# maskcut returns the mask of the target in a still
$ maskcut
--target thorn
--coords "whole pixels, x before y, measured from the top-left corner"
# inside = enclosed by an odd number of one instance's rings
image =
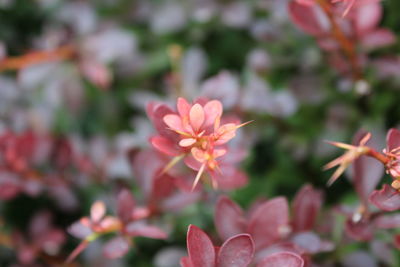
[[[332,141],[324,140],[324,142],[337,147],[348,150],[355,148],[355,146],[344,143]]]
[[[249,120],[251,121],[248,121],[239,125],[236,126],[236,129],[240,128],[244,126],[253,122],[255,121],[253,120]]]
[[[172,159],[163,169],[158,175],[159,176],[160,176],[166,173],[167,172],[181,160],[185,155],[186,154],[182,154],[173,158]]]
[[[192,193],[194,189],[198,183],[200,179],[203,172],[204,172],[205,164],[206,163],[203,163],[200,168],[197,174],[191,190]]]

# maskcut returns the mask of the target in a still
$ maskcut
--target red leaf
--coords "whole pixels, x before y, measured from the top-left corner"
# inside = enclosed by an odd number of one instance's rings
[[[166,239],[167,235],[164,231],[159,228],[155,226],[148,225],[142,222],[134,222],[127,225],[125,231],[131,236],[139,236],[151,238],[156,239]]]
[[[298,255],[294,253],[290,252],[278,252],[268,256],[257,265],[257,267],[303,267],[304,265],[304,260]]]
[[[149,103],[147,106],[146,110],[150,119],[151,119],[157,131],[163,136],[169,138],[169,137],[176,138],[177,134],[168,128],[166,124],[164,123],[163,119],[165,115],[169,114],[173,114],[175,113],[171,108],[166,105],[158,103]]]
[[[177,156],[181,154],[181,152],[174,142],[173,144],[171,140],[161,136],[155,136],[151,138],[150,141],[153,147],[155,148],[159,151],[169,156]]]
[[[400,131],[396,129],[392,128],[388,131],[386,138],[387,146],[387,148],[388,152],[399,147],[400,147]]]
[[[182,257],[180,261],[180,263],[181,267],[193,267],[192,263],[191,262],[189,257]]]
[[[382,7],[380,3],[369,3],[371,4],[366,4],[358,7],[355,11],[353,17],[355,25],[356,33],[357,33],[359,37],[371,31],[376,27],[377,27],[382,17]]]
[[[129,222],[132,218],[132,214],[135,207],[135,201],[131,192],[127,189],[123,189],[118,195],[117,202],[117,213],[119,218],[124,222]]]
[[[130,245],[127,239],[121,236],[117,236],[112,239],[105,244],[103,248],[103,252],[104,256],[111,259],[116,258],[122,257],[124,255],[129,251]]]
[[[370,50],[377,49],[383,47],[388,46],[396,42],[396,37],[393,32],[387,29],[377,29],[367,34],[361,39],[361,43],[364,48]]]
[[[264,246],[267,246],[284,237],[287,228],[289,224],[289,216],[288,205],[287,200],[283,197],[277,197],[266,202],[262,205],[254,212],[249,221],[248,231],[254,239],[256,246],[256,250]]]
[[[291,18],[295,24],[305,32],[309,34],[317,36],[324,35],[328,30],[326,25],[327,21],[326,15],[319,10],[317,6],[308,6],[300,4],[295,1],[291,1],[289,4],[289,13]]]
[[[222,240],[226,240],[231,237],[237,234],[245,232],[245,221],[243,217],[243,212],[241,208],[235,203],[226,196],[223,196],[218,199],[215,210],[214,222],[216,227],[217,232]]]
[[[319,211],[322,204],[322,192],[314,189],[311,185],[304,185],[296,195],[292,204],[293,208],[293,227],[295,231],[307,231],[312,229],[314,225]]]
[[[213,179],[216,179],[218,183],[218,187],[222,190],[226,190],[228,191],[243,187],[244,186],[248,183],[248,179],[247,175],[243,172],[235,168],[235,166],[231,165],[221,165],[221,173],[217,172],[216,171],[213,175]]]
[[[366,222],[362,221],[358,222],[353,222],[350,217],[346,222],[345,225],[345,229],[347,234],[352,238],[359,241],[368,241],[372,239],[373,237],[373,226],[371,222],[367,221]]]
[[[382,215],[375,219],[374,222],[374,223],[378,228],[385,229],[399,228],[400,226],[400,214],[393,214],[389,215]]]
[[[370,202],[379,208],[385,211],[394,211],[400,209],[400,193],[387,184],[385,184],[382,189],[378,191],[378,190],[373,191],[369,198]]]
[[[187,246],[189,257],[193,267],[215,267],[215,251],[212,243],[209,237],[199,228],[191,224],[188,229],[187,238]]]
[[[394,241],[394,246],[398,249],[400,250],[400,234],[396,235],[395,234]]]
[[[253,258],[254,252],[254,243],[250,235],[246,234],[241,234],[234,236],[229,239],[224,243],[220,249],[218,254],[217,263],[218,267],[244,267],[248,266],[251,262]]]

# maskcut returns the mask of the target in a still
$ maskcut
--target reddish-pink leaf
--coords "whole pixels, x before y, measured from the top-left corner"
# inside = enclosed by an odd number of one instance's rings
[[[110,240],[104,245],[103,249],[103,253],[105,257],[112,259],[121,257],[124,255],[129,251],[130,245],[127,239],[121,236],[117,236]]]
[[[298,255],[294,253],[290,252],[277,252],[279,253],[275,253],[268,256],[257,265],[257,267],[303,267],[304,265],[304,260]]]
[[[392,211],[399,210],[400,208],[400,193],[387,184],[385,184],[382,189],[378,191],[378,190],[373,191],[369,198],[370,202],[379,208],[385,211]]]
[[[127,189],[123,189],[118,195],[117,202],[117,213],[119,218],[124,222],[128,222],[132,220],[132,216],[135,206],[135,201],[131,192]]]
[[[328,30],[328,22],[326,15],[321,12],[316,5],[311,6],[303,5],[295,1],[291,1],[289,4],[289,13],[291,18],[295,24],[305,32],[312,35],[317,36],[324,35]]]
[[[153,123],[156,129],[162,136],[167,137],[173,138],[176,137],[176,133],[172,131],[168,127],[164,122],[163,119],[167,114],[172,114],[174,113],[171,108],[163,104],[155,103],[149,103],[147,106],[147,112]]]
[[[266,202],[257,209],[250,218],[247,232],[250,233],[254,240],[257,249],[270,245],[276,241],[280,239],[286,235],[289,223],[289,215],[288,204],[286,198],[282,197],[277,197]]]
[[[251,262],[253,258],[254,252],[254,243],[250,235],[246,234],[240,234],[235,236],[234,236],[229,239],[223,244],[219,250],[217,261],[218,267],[244,267],[248,266]]]
[[[304,185],[296,195],[293,202],[293,222],[292,224],[295,231],[307,231],[312,229],[314,225],[319,211],[322,204],[322,192],[314,189],[311,185]]]
[[[209,237],[199,228],[191,224],[188,229],[187,238],[187,246],[189,257],[193,267],[215,267],[215,259],[216,259],[214,247]]]
[[[368,221],[364,222],[365,221],[356,222],[352,222],[351,218],[346,221],[345,226],[346,233],[352,238],[359,241],[368,241],[372,239],[373,237],[373,227],[372,223]]]
[[[382,215],[375,219],[374,222],[375,226],[382,229],[388,229],[399,228],[400,226],[400,214],[393,214],[389,215]]]
[[[181,267],[194,267],[192,263],[191,262],[189,257],[182,257],[180,261],[180,263]]]
[[[400,250],[400,234],[394,236],[394,241],[393,239],[394,243],[393,241],[395,247]]]
[[[139,236],[157,239],[166,239],[167,235],[164,231],[159,228],[154,226],[148,225],[142,222],[134,222],[127,225],[125,231],[131,236]]]
[[[219,235],[222,240],[226,240],[231,237],[240,233],[245,232],[246,228],[245,221],[243,217],[243,212],[241,208],[235,203],[226,196],[223,196],[218,199],[215,210],[214,221],[217,231]]]
[[[396,41],[396,37],[393,32],[387,29],[377,29],[363,36],[362,40],[361,38],[361,43],[364,48],[368,50],[371,50],[376,49],[394,44]]]
[[[150,138],[150,141],[153,147],[162,153],[163,153],[169,156],[177,156],[182,153],[181,152],[179,148],[180,147],[175,146],[177,145],[169,139],[165,137],[161,136],[155,136]]]
[[[392,128],[388,131],[386,138],[387,146],[387,148],[388,152],[399,147],[400,147],[400,131],[396,129]]]
[[[222,190],[231,190],[245,186],[248,182],[248,178],[246,174],[243,172],[239,170],[234,166],[232,166],[222,165],[221,167],[220,165],[221,172],[215,172],[211,174],[213,179],[217,179],[216,180],[218,184],[218,188]]]
[[[362,36],[376,27],[381,19],[382,15],[382,7],[380,3],[369,3],[371,4],[366,4],[358,7],[355,11],[354,15],[353,16],[356,32],[358,36]]]

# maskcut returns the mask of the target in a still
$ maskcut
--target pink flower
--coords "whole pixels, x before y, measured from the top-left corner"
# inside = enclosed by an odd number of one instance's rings
[[[400,189],[400,132],[396,129],[391,129],[388,131],[387,138],[387,146],[385,150],[384,148],[384,153],[389,159],[387,163],[385,165],[387,172],[388,173],[395,179],[392,184],[392,187],[397,190]]]
[[[71,226],[70,231],[78,237],[83,238],[88,238],[91,234],[96,233],[102,234],[103,233],[112,232],[117,230],[121,228],[121,223],[119,219],[115,217],[111,216],[105,216],[106,211],[105,204],[100,201],[96,201],[91,207],[90,213],[90,217],[84,217],[79,220],[79,222]],[[84,230],[86,227],[86,231]]]
[[[209,101],[203,106],[198,103],[191,105],[183,98],[178,98],[177,105],[178,114],[169,114],[164,116],[163,120],[170,129],[181,135],[181,139],[178,144],[182,147],[192,147],[195,143],[200,142],[198,146],[202,147],[203,145],[202,141],[203,137],[212,134],[212,127],[218,128],[221,119],[222,111],[222,104],[216,100]]]
[[[193,104],[189,104],[184,98],[178,98],[177,103],[177,112],[173,112],[170,108],[160,104],[152,104],[148,105],[148,113],[154,124],[159,134],[150,140],[153,146],[162,153],[174,157],[165,167],[162,173],[166,172],[182,159],[187,159],[189,155],[191,159],[184,161],[188,166],[199,171],[193,184],[192,189],[196,187],[204,171],[208,171],[213,177],[213,173],[220,171],[218,159],[227,153],[226,143],[235,137],[237,129],[245,125],[232,122],[226,123],[221,125],[222,117],[222,106],[221,102],[217,100],[205,101],[200,99]],[[212,179],[212,184],[214,188],[218,188],[218,183],[217,179]],[[198,164],[194,163],[193,158]]]
[[[105,216],[106,209],[104,203],[99,201],[96,202],[91,206],[90,217],[84,217],[78,222],[74,224],[69,228],[69,232],[73,235],[84,240],[68,257],[67,262],[71,262],[75,258],[87,247],[89,243],[97,239],[100,235],[112,232],[116,232],[118,235],[110,240],[104,245],[103,254],[109,258],[116,258],[121,257],[126,254],[131,246],[131,238],[139,236],[157,239],[163,239],[167,238],[167,234],[162,230],[156,226],[148,225],[143,219],[149,217],[149,210],[145,208],[137,207],[134,199],[131,193],[126,188],[119,193],[117,201],[117,211],[118,217],[110,216]]]

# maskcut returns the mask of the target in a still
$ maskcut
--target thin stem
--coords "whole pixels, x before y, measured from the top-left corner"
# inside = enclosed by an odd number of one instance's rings
[[[325,0],[315,0],[319,5],[327,16],[330,22],[331,26],[331,34],[334,39],[338,42],[344,54],[350,62],[351,67],[352,71],[352,75],[355,82],[356,81],[362,79],[362,75],[360,71],[354,44],[344,33],[336,22],[335,17],[332,11],[332,5]]]
[[[366,155],[374,158],[378,160],[383,164],[386,165],[390,160],[390,158],[381,153],[380,153],[375,150],[371,148],[369,148],[367,153],[366,154]]]
[[[74,46],[70,45],[66,45],[51,51],[37,51],[25,54],[25,55],[14,57],[10,57],[0,61],[0,72],[10,70],[16,70],[36,64],[47,62],[63,60],[71,58],[75,55],[75,50]]]

